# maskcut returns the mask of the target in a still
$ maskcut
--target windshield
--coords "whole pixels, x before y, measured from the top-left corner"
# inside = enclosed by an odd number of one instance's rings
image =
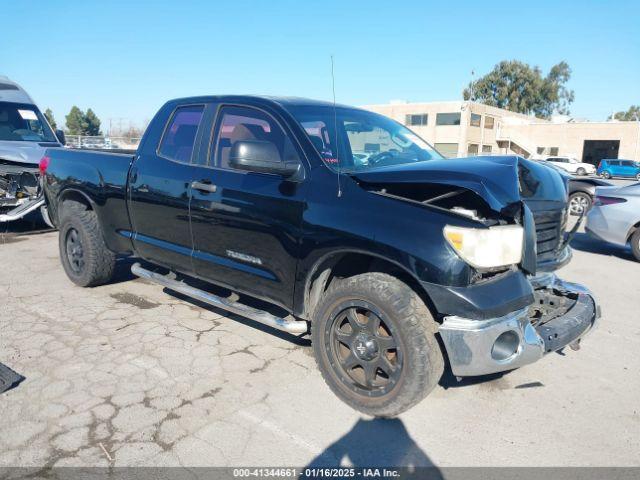
[[[334,170],[347,171],[361,171],[382,166],[399,165],[445,158],[432,147],[404,126],[384,116],[370,112],[340,107],[297,106],[288,108],[304,129],[326,165]]]
[[[34,105],[4,102],[0,102],[0,141],[58,142],[51,129],[38,109]]]

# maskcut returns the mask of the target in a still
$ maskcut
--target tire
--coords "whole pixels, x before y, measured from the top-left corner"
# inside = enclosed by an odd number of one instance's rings
[[[311,327],[314,356],[325,382],[340,399],[359,412],[378,417],[394,417],[418,403],[430,393],[439,381],[444,371],[444,359],[435,335],[438,327],[426,305],[412,289],[394,277],[381,273],[368,273],[334,281],[319,302],[312,317]]]
[[[638,228],[631,237],[630,241],[631,245],[632,253],[636,260],[640,262],[640,228]]]
[[[636,176],[636,180],[640,181],[640,174],[639,172]]]
[[[40,209],[40,213],[43,221],[46,225],[53,229],[55,229],[56,228],[51,219],[49,215],[47,206],[43,205]]]
[[[602,177],[605,179],[610,179],[611,177],[611,176],[610,172],[609,172],[605,170],[605,171],[602,172]]]
[[[577,173],[578,176],[585,176],[586,174],[586,170],[584,168],[580,167],[581,168],[578,168],[576,173]]]
[[[592,205],[592,200],[591,196],[586,193],[582,192],[577,192],[570,195],[569,200],[569,210],[570,214],[574,216],[578,216],[583,214],[583,209],[585,214],[589,211]]]
[[[62,205],[59,233],[59,248],[61,261],[67,275],[72,282],[81,287],[91,287],[101,285],[109,282],[113,276],[116,258],[114,253],[107,249],[97,217],[94,211],[88,210],[80,203],[68,201]]]

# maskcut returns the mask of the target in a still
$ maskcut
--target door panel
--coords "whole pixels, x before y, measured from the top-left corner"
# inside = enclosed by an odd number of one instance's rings
[[[191,211],[191,223],[194,241],[193,261],[196,274],[205,279],[260,298],[270,299],[286,307],[291,306],[296,269],[301,221],[304,205],[304,191],[303,184],[287,182],[277,176],[218,169],[202,168],[197,178],[208,179],[217,186],[214,193],[192,190]]]
[[[191,164],[197,142],[198,132],[205,108],[203,104],[178,106],[170,116],[159,143],[158,151],[146,151],[137,158],[130,174],[129,185],[129,210],[133,227],[132,238],[137,254],[147,260],[186,273],[193,273],[191,254],[193,247],[189,215],[190,190],[196,166]]]
[[[180,270],[185,273],[192,271],[190,256],[192,245],[189,221],[189,187],[195,166],[179,163],[156,156],[140,156],[133,168],[130,183],[130,198],[129,207],[133,228],[133,242],[137,253],[146,260]]]
[[[276,175],[237,170],[230,165],[229,156],[236,141],[272,142],[281,159],[300,162],[300,156],[281,124],[265,111],[247,107],[224,106],[219,109],[217,123],[211,144],[211,166],[198,168],[193,180],[213,188],[191,188],[191,226],[194,246],[193,257],[194,270],[199,277],[257,297],[271,301],[287,308],[292,307],[302,216],[304,207],[306,181],[293,182]]]

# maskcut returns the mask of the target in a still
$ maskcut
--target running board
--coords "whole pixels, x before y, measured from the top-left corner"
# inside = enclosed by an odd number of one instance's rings
[[[293,334],[302,334],[308,332],[308,326],[306,321],[289,321],[271,314],[225,298],[217,296],[189,285],[181,281],[177,281],[173,274],[164,275],[153,272],[142,267],[138,262],[131,266],[131,271],[134,275],[148,280],[189,297],[222,309],[248,318],[268,326]]]
[[[8,222],[17,220],[23,217],[29,213],[39,208],[44,205],[45,201],[43,197],[41,197],[26,202],[11,210],[5,214],[0,214],[0,223],[4,222]]]

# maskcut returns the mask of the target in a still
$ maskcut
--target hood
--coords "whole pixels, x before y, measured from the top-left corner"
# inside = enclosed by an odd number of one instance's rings
[[[374,169],[364,172],[355,172],[351,175],[360,182],[374,185],[413,184],[438,184],[465,188],[477,194],[496,212],[500,212],[523,201],[534,211],[548,208],[552,204],[556,204],[557,208],[561,208],[566,204],[569,177],[558,174],[555,170],[540,163],[515,156],[481,156],[447,160],[436,160]]]
[[[60,147],[60,144],[53,142],[36,142],[14,141],[0,141],[0,160],[24,164],[30,164],[37,165],[43,156],[47,148],[56,147]]]
[[[484,199],[492,209],[499,212],[509,205],[521,201],[518,169],[521,158],[513,156],[496,156],[494,157],[473,157],[461,159],[445,160],[435,160],[389,167],[383,167],[364,172],[356,172],[352,174],[359,181],[372,184],[412,183],[437,184],[451,185],[465,188],[474,192]]]

